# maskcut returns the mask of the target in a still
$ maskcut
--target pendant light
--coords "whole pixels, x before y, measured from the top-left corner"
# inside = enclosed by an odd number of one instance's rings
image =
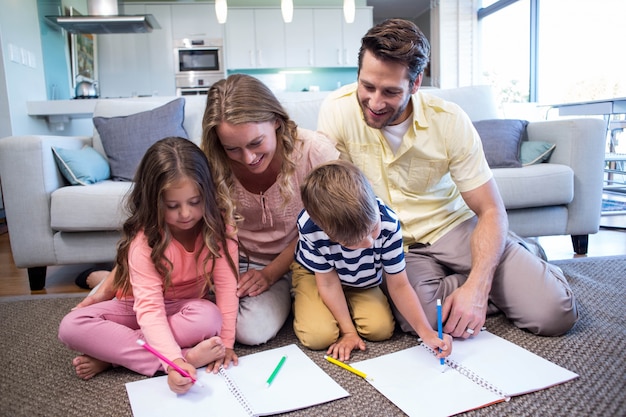
[[[215,10],[218,22],[222,24],[226,23],[227,17],[227,0],[215,0]]]
[[[285,23],[289,23],[292,22],[293,14],[293,0],[281,0],[281,10],[283,19]]]
[[[344,16],[346,23],[353,23],[355,18],[355,0],[344,0],[343,7]]]

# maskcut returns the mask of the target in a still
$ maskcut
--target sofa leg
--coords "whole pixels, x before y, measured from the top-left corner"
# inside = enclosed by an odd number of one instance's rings
[[[45,286],[45,284],[47,269],[46,265],[41,267],[36,267],[28,268],[28,273],[30,288],[31,291],[35,291],[42,290]]]
[[[571,238],[574,250],[577,254],[582,255],[587,254],[588,250],[588,235],[572,235]]]

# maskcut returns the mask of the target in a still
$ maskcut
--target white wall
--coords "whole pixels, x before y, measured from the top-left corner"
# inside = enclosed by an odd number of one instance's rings
[[[0,89],[0,95],[6,103],[0,104],[0,120],[4,125],[8,119],[9,128],[8,132],[3,126],[0,136],[40,133],[48,132],[45,121],[33,118],[27,115],[26,101],[46,100],[46,92],[42,60],[41,41],[36,0],[0,0],[0,40],[2,52],[2,64],[4,74],[0,73],[2,85]],[[19,63],[11,59],[12,54]],[[22,55],[25,59],[22,63]]]

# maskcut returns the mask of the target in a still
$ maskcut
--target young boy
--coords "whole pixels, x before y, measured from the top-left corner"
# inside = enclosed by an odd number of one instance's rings
[[[363,338],[373,341],[385,340],[391,337],[395,325],[390,306],[380,286],[384,281],[391,300],[426,344],[434,350],[441,349],[438,357],[449,356],[453,340],[447,333],[442,340],[429,324],[415,292],[410,286],[406,273],[400,224],[394,212],[375,196],[367,179],[358,168],[346,161],[333,161],[319,166],[309,173],[301,187],[301,196],[304,208],[298,218],[299,239],[296,250],[296,260],[314,275],[315,286],[310,274],[294,274],[294,329],[302,344],[314,349],[327,349],[327,354],[342,360],[348,360],[353,349],[366,350]]]

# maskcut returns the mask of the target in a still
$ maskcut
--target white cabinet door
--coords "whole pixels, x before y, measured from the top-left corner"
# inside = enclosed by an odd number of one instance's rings
[[[314,37],[315,35],[313,21],[313,9],[307,9],[295,8],[292,22],[285,24],[285,51],[286,67],[292,68],[303,67],[312,67],[314,64],[314,50],[315,46]]]
[[[210,38],[212,39],[223,38],[223,25],[219,24],[215,12],[215,8],[213,3],[198,3],[194,4],[176,4],[172,5],[172,31],[173,39],[194,38]],[[230,19],[230,10],[228,17]]]
[[[345,23],[342,9],[313,9],[315,40],[315,67],[357,67],[357,57],[361,38],[373,24],[372,8],[357,8],[355,15],[355,20],[352,24]]]
[[[341,9],[313,9],[315,49],[314,58],[314,65],[317,67],[336,67],[342,65],[342,33],[343,17]]]
[[[357,8],[356,10],[354,22],[350,24],[343,22],[343,65],[351,67],[358,67],[358,54],[361,44],[361,39],[373,25],[373,12],[371,8]]]
[[[254,19],[256,46],[256,66],[259,68],[280,68],[285,67],[285,25],[280,8],[260,8],[254,10]]]
[[[225,31],[225,37],[227,61],[227,69],[280,68],[285,66],[285,45],[284,24],[280,9],[276,8],[249,9],[244,8],[229,8]]]
[[[228,9],[227,21],[225,25],[225,36],[224,40],[225,44],[226,64],[226,68],[231,69],[247,69],[256,67],[256,47],[255,40],[254,9],[233,9]]]

